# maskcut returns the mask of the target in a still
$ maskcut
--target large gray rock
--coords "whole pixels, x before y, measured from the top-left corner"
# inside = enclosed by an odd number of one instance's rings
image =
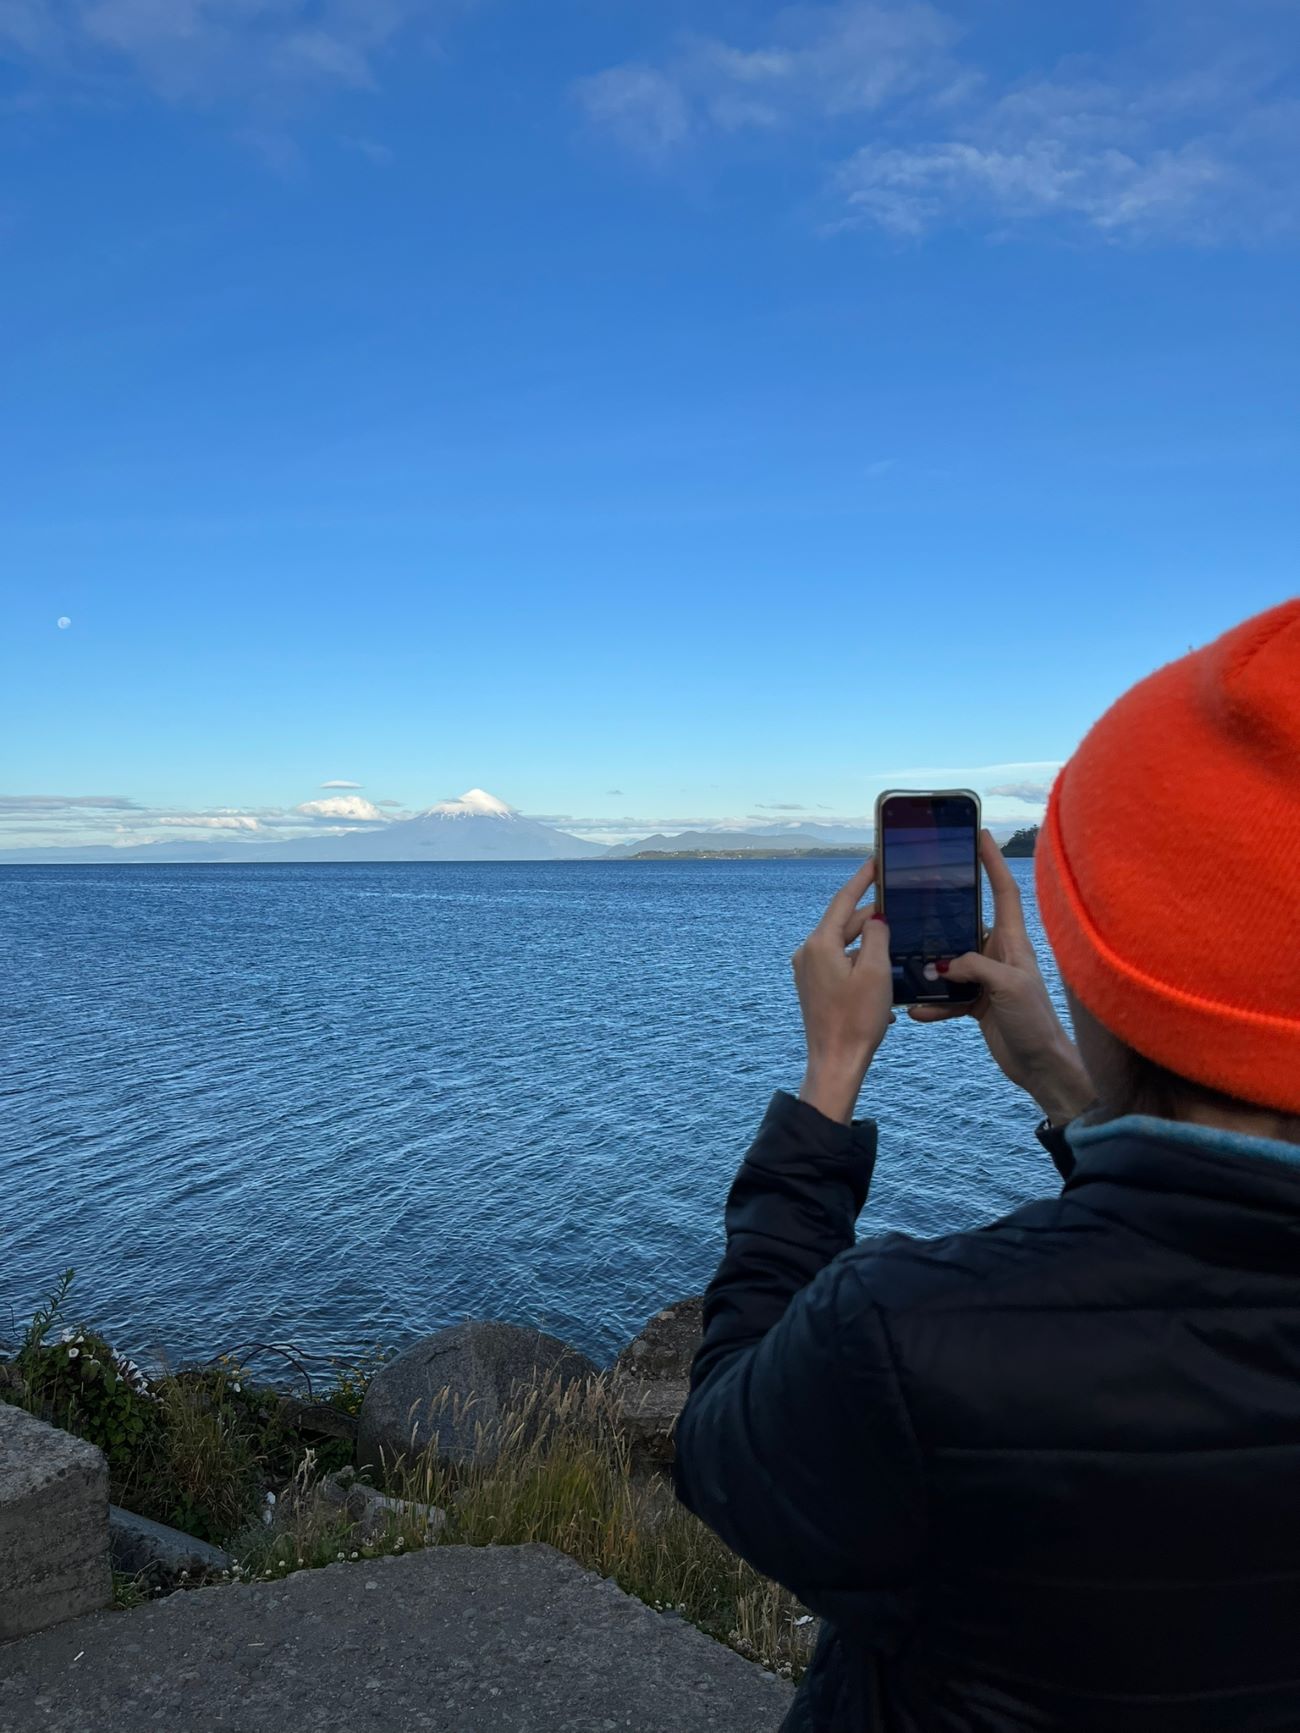
[[[101,1450],[6,1403],[0,1402],[0,1643],[103,1607],[111,1599],[112,1583],[109,1557],[107,1464]]]
[[[280,1581],[206,1588],[157,1600],[130,1611],[95,1615],[0,1650],[0,1733],[355,1733],[748,1733],[775,1733],[790,1704],[793,1688],[679,1619],[653,1610],[549,1548],[536,1544],[510,1548],[438,1546],[399,1560],[384,1558],[297,1572]]]
[[[630,1444],[635,1464],[658,1467],[673,1461],[675,1426],[688,1393],[691,1364],[702,1339],[702,1297],[695,1296],[676,1301],[653,1316],[638,1336],[621,1351],[614,1364],[610,1385],[613,1406]]]
[[[111,1504],[109,1510],[110,1549],[113,1569],[131,1575],[145,1575],[170,1587],[183,1573],[193,1578],[229,1570],[233,1562],[230,1555],[219,1548],[176,1529]]]
[[[495,1457],[494,1433],[513,1398],[543,1379],[555,1381],[561,1389],[598,1374],[594,1362],[562,1341],[538,1331],[505,1323],[471,1321],[442,1330],[420,1341],[380,1369],[370,1383],[361,1409],[357,1457],[363,1465],[379,1468],[437,1445],[437,1455],[446,1462],[489,1461]]]

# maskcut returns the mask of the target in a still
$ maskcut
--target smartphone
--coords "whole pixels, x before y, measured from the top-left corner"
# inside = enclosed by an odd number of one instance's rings
[[[878,904],[889,925],[894,1004],[970,1002],[979,996],[978,983],[949,982],[940,965],[983,944],[979,848],[981,813],[978,795],[966,789],[949,790],[889,790],[878,796],[875,813],[876,884]]]

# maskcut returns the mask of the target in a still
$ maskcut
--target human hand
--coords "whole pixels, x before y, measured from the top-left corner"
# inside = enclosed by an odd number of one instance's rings
[[[807,1038],[808,1064],[798,1096],[831,1118],[849,1124],[867,1068],[892,1019],[892,980],[887,926],[873,905],[857,906],[875,878],[875,862],[872,858],[835,894],[817,927],[793,954],[792,965]]]
[[[982,952],[970,952],[950,961],[946,973],[948,980],[980,983],[980,998],[965,1006],[913,1006],[909,1013],[915,1022],[937,1022],[968,1014],[977,1020],[994,1060],[1009,1079],[1032,1096],[1053,1123],[1060,1124],[1088,1108],[1096,1096],[1079,1055],[1054,1010],[1025,926],[1018,884],[987,829],[981,833],[980,854],[994,897],[995,923]]]

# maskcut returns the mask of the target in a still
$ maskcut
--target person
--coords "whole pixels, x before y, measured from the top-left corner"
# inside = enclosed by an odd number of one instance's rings
[[[821,1621],[815,1652],[782,1729],[792,1733],[1273,1733],[1300,1728],[1300,599],[1261,615],[1138,684],[1094,726],[1051,789],[1034,867],[1041,916],[1067,989],[1078,1046],[1057,1020],[1027,934],[1016,881],[986,832],[980,842],[995,915],[984,949],[952,961],[950,973],[983,989],[972,1008],[994,1060],[1045,1116],[1038,1130],[1064,1188],[986,1227],[927,1241],[896,1233],[853,1242],[876,1156],[877,1127],[851,1115],[892,1019],[887,926],[862,899],[874,877],[869,863],[836,896],[792,961],[809,1051],[800,1093],[776,1094],[726,1199],[726,1252],[705,1297],[703,1335],[676,1435],[676,1493],[740,1556],[794,1593]],[[942,1024],[961,1008],[913,1007],[915,1022]]]

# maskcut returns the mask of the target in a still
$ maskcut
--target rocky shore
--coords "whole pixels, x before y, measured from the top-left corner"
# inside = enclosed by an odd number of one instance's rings
[[[503,1452],[526,1453],[548,1426],[608,1430],[607,1447],[632,1487],[654,1482],[671,1461],[674,1431],[701,1331],[701,1300],[692,1296],[665,1306],[603,1370],[579,1350],[541,1331],[498,1321],[466,1321],[421,1337],[360,1380],[344,1381],[327,1397],[317,1389],[278,1389],[227,1358],[176,1376],[166,1390],[86,1331],[52,1330],[57,1307],[17,1353],[0,1362],[0,1517],[22,1530],[38,1577],[50,1519],[74,1480],[97,1502],[107,1456],[116,1500],[108,1508],[112,1569],[146,1597],[211,1580],[248,1578],[242,1555],[264,1556],[282,1529],[289,1537],[327,1531],[338,1556],[428,1544],[448,1521],[433,1491],[464,1497],[465,1474],[489,1472]],[[198,1534],[158,1518],[159,1500],[131,1495],[149,1479],[134,1461],[159,1454],[164,1419],[186,1428],[213,1423],[228,1436],[245,1423],[262,1475],[240,1535],[236,1518],[218,1535],[220,1500],[196,1510]],[[0,1641],[36,1627],[102,1602],[106,1577],[96,1566],[44,1598],[16,1575],[0,1588]],[[54,1465],[48,1489],[37,1485],[41,1460]],[[43,1450],[34,1429],[64,1442]],[[416,1463],[428,1497],[412,1485]]]

